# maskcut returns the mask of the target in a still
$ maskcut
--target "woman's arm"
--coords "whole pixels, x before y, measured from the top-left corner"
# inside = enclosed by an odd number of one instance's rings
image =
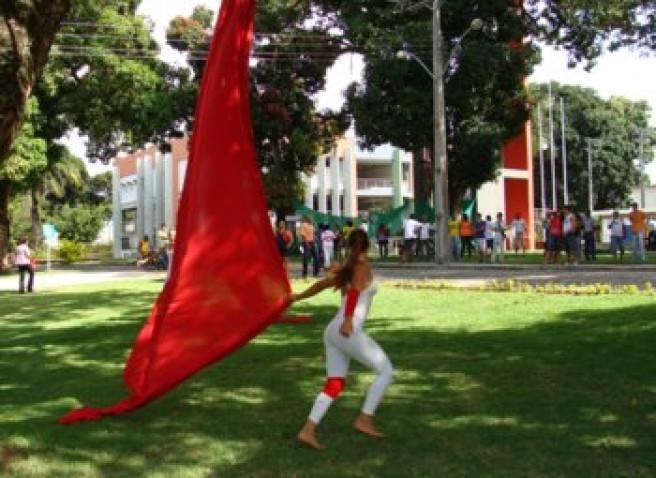
[[[336,282],[335,277],[331,275],[321,280],[316,282],[306,290],[299,294],[292,294],[290,298],[291,302],[295,302],[309,298],[314,296],[326,289],[335,286]]]

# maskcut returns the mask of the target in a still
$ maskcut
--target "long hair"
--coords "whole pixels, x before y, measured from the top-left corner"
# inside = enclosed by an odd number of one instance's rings
[[[336,281],[335,288],[340,289],[344,287],[351,282],[355,265],[358,261],[361,254],[369,252],[370,242],[367,233],[360,229],[355,229],[349,234],[347,242],[349,250],[349,255],[344,263],[336,269],[335,274]]]

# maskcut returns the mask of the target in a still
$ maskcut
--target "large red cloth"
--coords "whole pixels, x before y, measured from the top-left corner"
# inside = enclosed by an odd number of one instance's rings
[[[155,305],[149,319],[139,334],[124,371],[124,379],[132,395],[114,406],[96,409],[84,408],[74,411],[59,420],[64,424],[98,419],[102,416],[129,412],[164,394],[195,373],[245,344],[277,319],[286,306],[290,289],[286,274],[275,244],[256,158],[250,118],[248,78],[249,58],[253,34],[254,0],[223,0],[197,107],[196,118],[186,180],[179,210],[176,242],[170,279]]]

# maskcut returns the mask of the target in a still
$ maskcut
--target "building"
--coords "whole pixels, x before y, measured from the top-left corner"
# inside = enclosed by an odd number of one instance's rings
[[[644,188],[639,187],[633,188],[631,194],[631,198],[630,203],[635,203],[639,204],[641,208],[647,210],[656,211],[656,185],[651,185],[647,186],[644,186]],[[643,193],[644,189],[644,204],[642,200]]]
[[[113,241],[115,258],[135,257],[139,240],[146,234],[152,239],[156,237],[156,232],[164,223],[170,229],[175,229],[178,206],[186,172],[188,154],[186,137],[170,141],[170,152],[163,154],[157,146],[150,146],[130,154],[122,154],[113,159]]]
[[[495,218],[497,213],[502,212],[507,223],[511,222],[519,212],[528,226],[527,248],[534,249],[536,244],[535,223],[533,167],[532,153],[531,123],[527,122],[524,127],[522,133],[505,144],[502,150],[502,167],[498,178],[494,181],[484,184],[477,193],[477,209],[484,216],[489,215]]]
[[[366,216],[371,209],[387,210],[402,206],[412,200],[414,196],[412,155],[389,145],[380,146],[370,151],[358,148],[356,137],[347,135],[336,142],[334,148],[327,154],[319,157],[314,175],[304,177],[306,195],[305,202],[307,207],[322,213],[347,217]]]

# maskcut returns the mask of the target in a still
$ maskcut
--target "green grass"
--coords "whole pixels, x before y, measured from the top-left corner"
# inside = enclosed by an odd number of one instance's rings
[[[68,427],[55,424],[56,419],[76,405],[108,405],[125,395],[120,376],[124,360],[161,284],[145,281],[66,288],[29,297],[0,292],[0,476],[15,477],[572,477],[656,477],[656,305],[651,297],[613,296],[590,297],[546,296],[536,294],[412,291],[384,288],[376,299],[368,327],[371,334],[383,345],[397,368],[396,380],[379,412],[379,425],[389,436],[381,443],[353,433],[350,427],[372,374],[354,366],[343,397],[331,410],[319,433],[330,448],[322,454],[295,446],[294,438],[323,382],[322,326],[334,313],[338,298],[327,292],[296,309],[315,314],[316,324],[277,324],[239,352],[203,372],[163,398],[126,417]]]

